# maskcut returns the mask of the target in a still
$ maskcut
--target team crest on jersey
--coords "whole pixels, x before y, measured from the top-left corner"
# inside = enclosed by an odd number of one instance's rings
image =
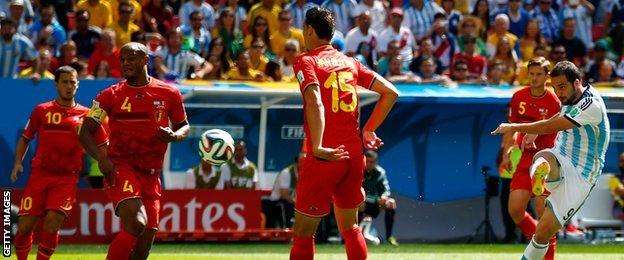
[[[579,115],[580,111],[578,107],[575,107],[574,109],[569,112],[570,117],[573,118]]]
[[[300,84],[302,84],[304,80],[304,76],[303,71],[299,71],[297,74],[297,80],[298,80]]]
[[[155,114],[155,118],[157,122],[161,121],[162,118],[164,113],[163,114],[163,110],[159,109]]]

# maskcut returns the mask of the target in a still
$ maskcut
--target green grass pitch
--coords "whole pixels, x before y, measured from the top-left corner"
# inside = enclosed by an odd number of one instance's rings
[[[432,259],[436,260],[449,259],[457,260],[468,259],[482,260],[489,259],[520,259],[525,246],[520,244],[512,245],[445,244],[401,244],[398,248],[389,245],[369,246],[369,259],[397,260],[408,259]],[[173,243],[169,244],[154,244],[149,259],[177,260],[196,259],[242,259],[259,260],[288,259],[290,244],[232,244],[196,243],[190,244]],[[624,244],[598,245],[558,244],[556,259],[576,259],[587,260],[598,259],[602,260],[619,259],[624,260]],[[104,259],[108,245],[65,245],[61,244],[51,259]],[[316,247],[316,259],[347,259],[342,245],[329,245],[323,244]],[[35,259],[36,244],[34,245],[29,258]]]

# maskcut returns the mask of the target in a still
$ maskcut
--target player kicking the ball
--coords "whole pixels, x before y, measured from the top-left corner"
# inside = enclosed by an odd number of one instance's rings
[[[121,63],[123,76],[126,80],[113,85],[98,94],[85,120],[80,136],[81,143],[87,152],[98,161],[100,169],[105,178],[105,189],[115,208],[115,212],[121,219],[122,229],[109,246],[107,258],[111,260],[124,259],[146,259],[158,229],[161,191],[160,178],[165,151],[169,142],[182,140],[187,136],[189,129],[181,94],[175,87],[148,76],[147,72],[148,52],[147,47],[139,43],[131,42],[121,47]],[[107,154],[101,153],[95,146],[93,135],[105,117],[109,117],[110,135],[110,145]]]
[[[524,137],[526,143],[530,143],[539,135],[550,134],[559,132],[553,148],[544,149],[536,153],[529,171],[531,175],[533,192],[537,197],[544,193],[544,187],[551,192],[546,201],[546,208],[537,225],[536,232],[524,252],[522,259],[542,259],[546,254],[549,239],[577,212],[588,196],[602,170],[609,137],[609,124],[604,103],[598,92],[592,86],[583,84],[580,71],[574,64],[568,61],[563,61],[556,64],[550,73],[551,82],[557,96],[563,105],[559,114],[549,119],[530,123],[502,123],[491,134],[501,134],[519,132],[529,134]]]
[[[77,72],[71,67],[63,66],[55,71],[55,84],[58,94],[54,100],[37,105],[32,112],[30,118],[22,135],[17,142],[14,166],[10,176],[13,182],[17,180],[19,172],[23,171],[22,161],[30,143],[37,135],[38,143],[31,167],[31,173],[21,199],[19,212],[18,229],[14,241],[18,260],[27,259],[33,240],[33,231],[38,221],[42,219],[41,231],[38,235],[39,241],[37,259],[49,259],[57,247],[60,227],[71,211],[75,200],[79,175],[82,169],[84,153],[80,145],[77,134],[88,109],[76,103],[75,96],[78,86]],[[94,131],[94,149],[103,149],[107,142],[106,131],[101,127],[96,127]]]
[[[314,259],[314,235],[321,218],[329,213],[332,200],[338,227],[344,239],[348,259],[366,259],[367,250],[364,238],[357,224],[358,207],[365,199],[362,186],[365,159],[363,153],[363,144],[368,149],[377,149],[382,143],[374,132],[389,113],[398,95],[393,85],[375,73],[367,69],[355,59],[346,56],[333,48],[330,43],[335,27],[334,18],[329,10],[316,7],[306,12],[304,31],[305,46],[309,51],[296,59],[294,66],[295,73],[299,83],[304,105],[304,129],[306,138],[303,149],[307,154],[303,162],[296,190],[294,237],[289,259]],[[363,86],[381,95],[368,121],[360,133],[359,120],[357,86]]]

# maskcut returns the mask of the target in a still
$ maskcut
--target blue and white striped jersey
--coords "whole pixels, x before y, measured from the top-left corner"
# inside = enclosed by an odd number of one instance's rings
[[[178,79],[185,79],[189,72],[191,66],[196,69],[206,61],[197,54],[191,51],[185,50],[181,50],[176,53],[171,53],[166,47],[157,51],[156,55],[160,57],[167,68],[170,72],[175,74]]]
[[[28,60],[32,60],[36,58],[37,52],[34,47],[32,43],[26,36],[15,33],[9,43],[5,42],[4,39],[0,38],[0,78],[16,78],[18,74],[17,70],[19,63],[20,59]]]
[[[561,109],[562,115],[578,127],[559,132],[553,150],[563,156],[570,159],[571,163],[586,180],[593,185],[602,171],[605,159],[605,155],[609,141],[610,129],[609,123],[604,102],[599,93],[592,87],[588,85],[581,98],[578,102],[573,105],[563,105]]]

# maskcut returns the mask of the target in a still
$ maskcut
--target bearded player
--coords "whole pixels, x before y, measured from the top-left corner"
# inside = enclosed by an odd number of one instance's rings
[[[363,146],[369,149],[376,149],[383,143],[374,133],[390,111],[398,95],[397,91],[391,83],[366,68],[356,60],[348,57],[333,48],[330,43],[335,27],[334,17],[327,9],[316,7],[306,12],[304,31],[305,46],[309,51],[296,59],[294,66],[295,73],[299,83],[304,105],[304,129],[306,137],[303,150],[306,152],[296,190],[294,237],[290,255],[290,259],[314,259],[314,235],[321,218],[329,213],[332,200],[334,204],[334,211],[338,227],[344,239],[348,259],[366,259],[367,251],[365,241],[357,224],[358,207],[365,199],[362,185],[365,159],[363,153]],[[359,121],[357,86],[365,87],[381,95],[369,119],[360,132]]]
[[[79,143],[77,134],[88,109],[76,103],[75,96],[78,86],[77,72],[72,67],[64,66],[55,71],[55,84],[58,94],[54,100],[39,104],[34,109],[22,135],[17,142],[14,165],[11,175],[11,179],[14,183],[18,178],[18,173],[23,171],[22,162],[30,141],[37,137],[38,143],[31,167],[31,173],[21,199],[19,212],[18,229],[14,241],[18,260],[27,259],[30,250],[33,242],[33,231],[37,223],[42,220],[38,246],[37,259],[49,259],[54,252],[58,244],[60,227],[71,211],[75,201],[79,174],[82,169],[84,153]],[[100,127],[93,130],[97,134],[94,138],[95,148],[104,150],[107,140],[106,132]]]
[[[121,48],[121,63],[124,80],[100,92],[95,99],[84,123],[80,136],[80,141],[87,152],[98,161],[99,167],[105,178],[105,189],[114,206],[115,212],[121,219],[122,229],[109,246],[107,259],[146,259],[158,229],[161,191],[160,178],[165,152],[169,142],[180,141],[187,136],[189,129],[181,94],[175,87],[151,77],[147,74],[148,52],[146,46],[132,41]],[[105,117],[109,117],[110,135],[110,145],[107,154],[101,153],[96,147],[93,135]]]
[[[511,217],[526,238],[530,240],[535,231],[538,222],[526,211],[529,200],[533,197],[532,186],[529,170],[535,153],[543,149],[553,147],[557,133],[542,135],[536,138],[533,144],[525,142],[525,133],[510,133],[505,135],[503,148],[506,154],[503,158],[502,167],[507,170],[515,168],[510,187],[508,210]],[[560,111],[560,103],[556,95],[550,90],[545,87],[550,65],[549,61],[542,57],[536,57],[529,61],[527,67],[531,86],[519,90],[513,94],[510,104],[508,121],[512,123],[527,123],[551,118]],[[538,216],[542,214],[548,192],[535,196],[535,203]],[[522,154],[516,167],[510,167],[510,155],[514,149],[520,149]],[[553,260],[556,243],[556,236],[549,241],[549,251],[544,258]],[[533,138],[526,138],[526,141],[533,141]]]

